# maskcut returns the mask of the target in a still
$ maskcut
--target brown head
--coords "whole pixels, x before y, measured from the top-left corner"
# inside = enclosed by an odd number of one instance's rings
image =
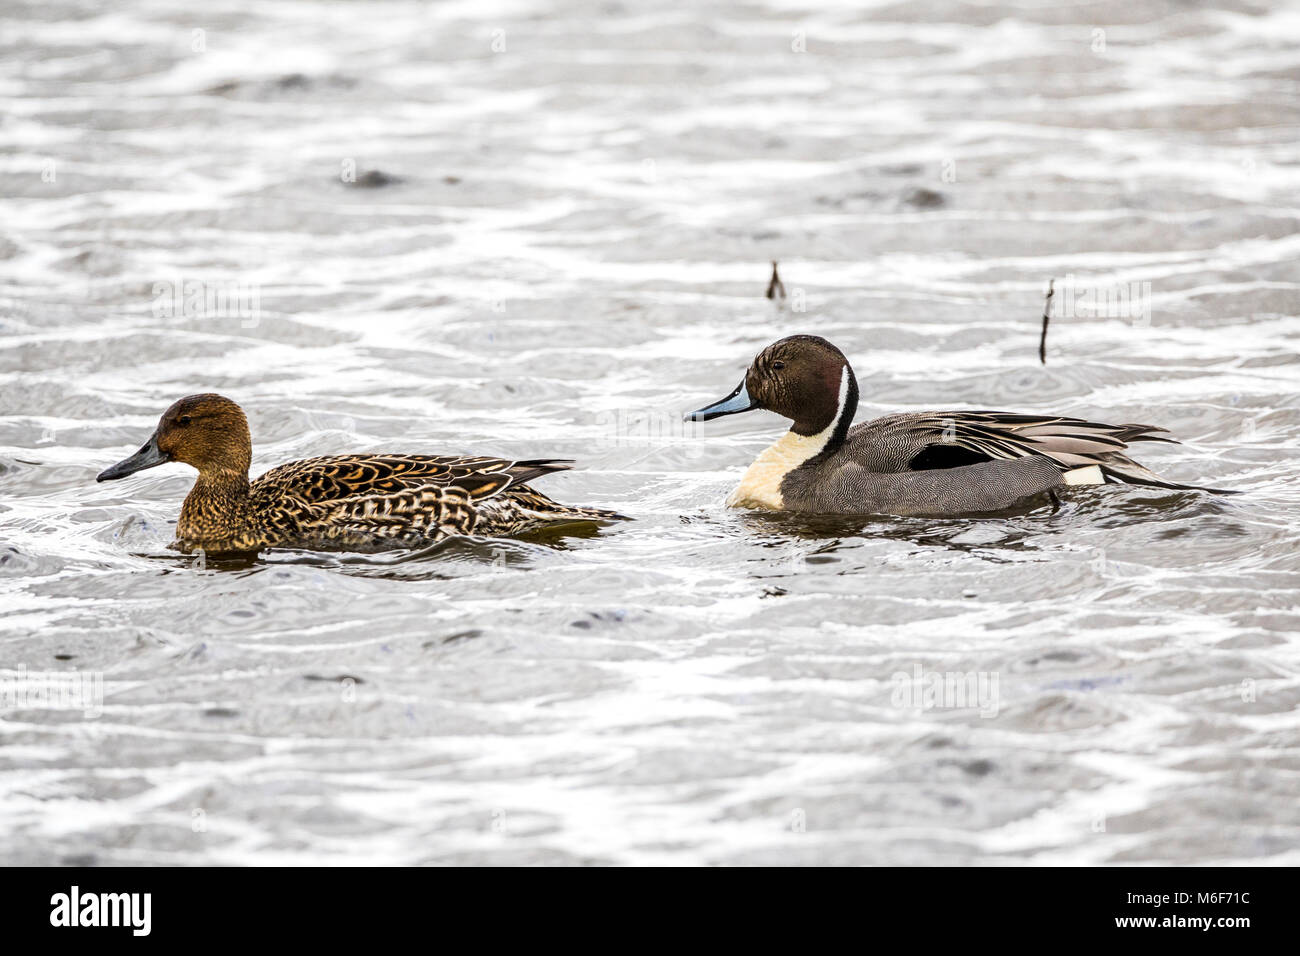
[[[217,394],[205,393],[181,398],[164,412],[153,435],[135,454],[100,473],[97,477],[98,482],[121,478],[147,468],[174,461],[189,464],[203,474],[226,472],[246,478],[251,462],[251,440],[246,418],[241,408],[231,400]]]
[[[685,420],[702,421],[759,408],[775,412],[793,421],[792,431],[807,436],[819,434],[834,426],[830,441],[842,441],[856,411],[858,387],[848,360],[838,348],[820,336],[794,335],[775,342],[756,356],[739,386],[725,399],[687,415]]]

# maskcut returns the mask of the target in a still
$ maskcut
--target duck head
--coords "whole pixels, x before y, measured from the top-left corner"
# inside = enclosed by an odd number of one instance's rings
[[[208,393],[188,396],[177,401],[164,412],[152,436],[135,454],[103,471],[97,477],[97,482],[118,479],[148,468],[174,461],[189,464],[201,473],[230,472],[246,477],[251,463],[251,439],[245,415],[236,403],[220,395]]]
[[[794,421],[791,430],[801,436],[827,435],[828,441],[842,441],[856,412],[858,387],[848,360],[838,348],[819,336],[793,335],[771,344],[755,357],[742,381],[730,395],[718,402],[687,414],[686,421],[707,421],[721,416],[759,409],[772,411]]]

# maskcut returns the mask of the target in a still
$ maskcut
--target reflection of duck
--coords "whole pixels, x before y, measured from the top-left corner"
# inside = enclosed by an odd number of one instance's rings
[[[730,506],[808,513],[938,515],[1000,511],[1023,499],[1063,485],[1121,482],[1175,489],[1193,489],[1161,478],[1124,454],[1130,441],[1173,441],[1154,434],[1164,429],[1134,424],[1109,425],[1072,418],[983,411],[922,412],[893,415],[851,427],[858,401],[858,386],[848,360],[838,348],[818,336],[798,335],[778,340],[757,355],[736,391],[721,401],[689,414],[687,420],[704,421],[762,407],[794,420],[791,429],[752,464],[727,502]]]
[[[571,467],[569,462],[557,460],[508,461],[498,458],[377,454],[314,458],[282,464],[250,483],[251,441],[245,414],[235,402],[216,394],[198,394],[178,400],[162,416],[153,435],[137,453],[100,473],[98,481],[117,479],[173,460],[190,464],[200,472],[183,505],[173,546],[184,552],[248,552],[277,547],[364,551],[429,544],[454,534],[508,535],[556,523],[610,521],[623,517],[612,511],[561,505],[526,484],[535,478]]]

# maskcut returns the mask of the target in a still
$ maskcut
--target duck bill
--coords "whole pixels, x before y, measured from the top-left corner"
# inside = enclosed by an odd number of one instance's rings
[[[113,465],[99,474],[96,480],[100,482],[122,478],[143,470],[163,464],[171,460],[170,456],[159,449],[156,432],[135,454]]]
[[[732,393],[721,401],[684,415],[684,421],[708,421],[722,416],[750,411],[758,407],[757,401],[751,398],[747,390],[744,378]]]

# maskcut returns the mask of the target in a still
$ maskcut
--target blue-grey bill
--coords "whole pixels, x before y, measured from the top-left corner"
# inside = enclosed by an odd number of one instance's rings
[[[684,416],[684,421],[707,421],[721,416],[749,411],[757,407],[757,403],[749,395],[746,388],[745,380],[743,379],[734,391],[724,399],[713,404],[689,413]]]
[[[106,469],[97,476],[97,481],[113,480],[127,476],[142,470],[160,465],[170,460],[170,456],[162,452],[157,445],[157,437],[155,433],[136,453]]]

